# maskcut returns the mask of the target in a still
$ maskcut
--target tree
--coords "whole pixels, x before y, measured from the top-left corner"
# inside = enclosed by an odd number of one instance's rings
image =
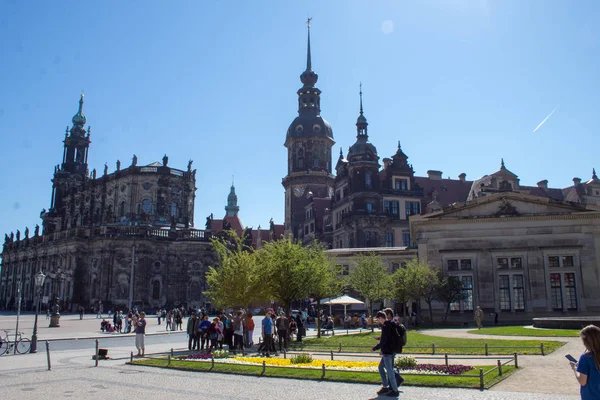
[[[411,297],[415,299],[423,299],[429,307],[429,318],[433,326],[433,309],[431,308],[431,304],[435,298],[439,284],[439,277],[438,272],[430,267],[429,264],[420,261],[416,258],[414,258],[406,264],[406,284]]]
[[[262,290],[256,255],[251,248],[244,244],[245,238],[240,238],[234,231],[230,231],[226,234],[210,241],[218,259],[218,265],[210,266],[206,275],[208,290],[204,292],[212,301],[216,307],[246,307],[252,302],[264,299],[264,290]]]
[[[411,291],[409,285],[409,280],[407,274],[407,270],[404,268],[400,268],[392,274],[392,288],[391,295],[392,299],[398,303],[403,303],[403,317],[406,318],[406,305],[409,301],[411,297]]]
[[[356,266],[349,274],[349,284],[369,302],[369,311],[371,316],[373,316],[373,303],[382,300],[390,295],[392,282],[391,277],[388,273],[387,269],[383,266],[380,256],[374,253],[367,254],[369,255],[361,254],[355,258]],[[372,330],[374,329],[372,324]]]
[[[444,324],[447,320],[447,319],[451,304],[457,302],[464,300],[468,297],[465,292],[461,281],[457,277],[453,276],[443,276],[436,292],[436,299],[446,304],[446,308],[443,320]]]
[[[308,289],[312,282],[312,261],[309,259],[307,251],[300,243],[293,241],[289,238],[284,237],[279,240],[266,243],[257,253],[260,267],[261,281],[266,293],[273,299],[284,305],[285,309],[289,309],[293,300],[303,299],[308,296]]]
[[[305,248],[309,262],[309,277],[307,297],[311,297],[315,298],[317,305],[317,310],[320,310],[320,303],[323,298],[330,298],[338,296],[342,291],[344,283],[340,278],[342,274],[341,266],[334,263],[325,252],[325,248],[319,243],[315,241],[309,246]],[[317,337],[321,336],[320,323],[320,319],[316,317]]]

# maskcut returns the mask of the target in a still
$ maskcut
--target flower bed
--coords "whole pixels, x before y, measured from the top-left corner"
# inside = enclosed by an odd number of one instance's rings
[[[275,366],[281,366],[295,368],[321,368],[324,363],[327,370],[352,371],[378,372],[379,361],[374,362],[358,361],[321,360],[317,359],[309,363],[297,364],[293,364],[290,359],[255,357],[234,357],[215,360],[215,362],[243,365],[262,365],[263,361],[266,365]],[[449,366],[433,364],[418,364],[414,366],[400,367],[400,372],[405,373],[431,375],[459,375],[473,369],[473,367],[464,365],[449,365]],[[186,356],[178,357],[179,360],[190,361],[211,362],[211,354],[193,354]]]

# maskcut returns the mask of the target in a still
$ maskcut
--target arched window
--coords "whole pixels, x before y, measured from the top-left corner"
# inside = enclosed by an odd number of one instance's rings
[[[152,288],[153,288],[152,292],[152,296],[153,300],[159,300],[160,298],[160,283],[158,280],[154,280],[152,283]]]
[[[121,217],[125,216],[125,203],[124,201],[120,203],[119,210],[119,216]]]
[[[303,149],[299,149],[298,151],[297,160],[297,164],[298,168],[304,168],[304,162],[303,164],[304,158],[304,153]]]
[[[372,187],[372,181],[371,172],[367,171],[365,174],[365,188],[367,189],[371,189]]]
[[[151,212],[152,208],[152,204],[151,200],[147,199],[144,199],[142,202],[142,211],[147,214]]]

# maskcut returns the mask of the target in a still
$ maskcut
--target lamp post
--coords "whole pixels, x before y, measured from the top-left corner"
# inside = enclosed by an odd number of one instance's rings
[[[61,268],[58,268],[56,272],[53,277],[58,280],[59,285],[58,292],[58,296],[55,296],[54,310],[51,318],[49,327],[60,327],[59,296],[62,296],[63,282],[65,277],[63,272]]]
[[[43,286],[46,277],[41,270],[35,275],[36,299],[36,312],[34,321],[34,325],[30,349],[30,353],[37,353],[37,327],[39,311],[40,299],[41,293],[41,289]]]

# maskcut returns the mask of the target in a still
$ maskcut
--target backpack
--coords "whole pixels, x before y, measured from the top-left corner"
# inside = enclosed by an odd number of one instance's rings
[[[391,341],[392,345],[391,346],[395,354],[396,353],[402,353],[403,348],[407,343],[407,333],[406,329],[403,324],[398,324],[394,322],[390,323],[391,329]]]

